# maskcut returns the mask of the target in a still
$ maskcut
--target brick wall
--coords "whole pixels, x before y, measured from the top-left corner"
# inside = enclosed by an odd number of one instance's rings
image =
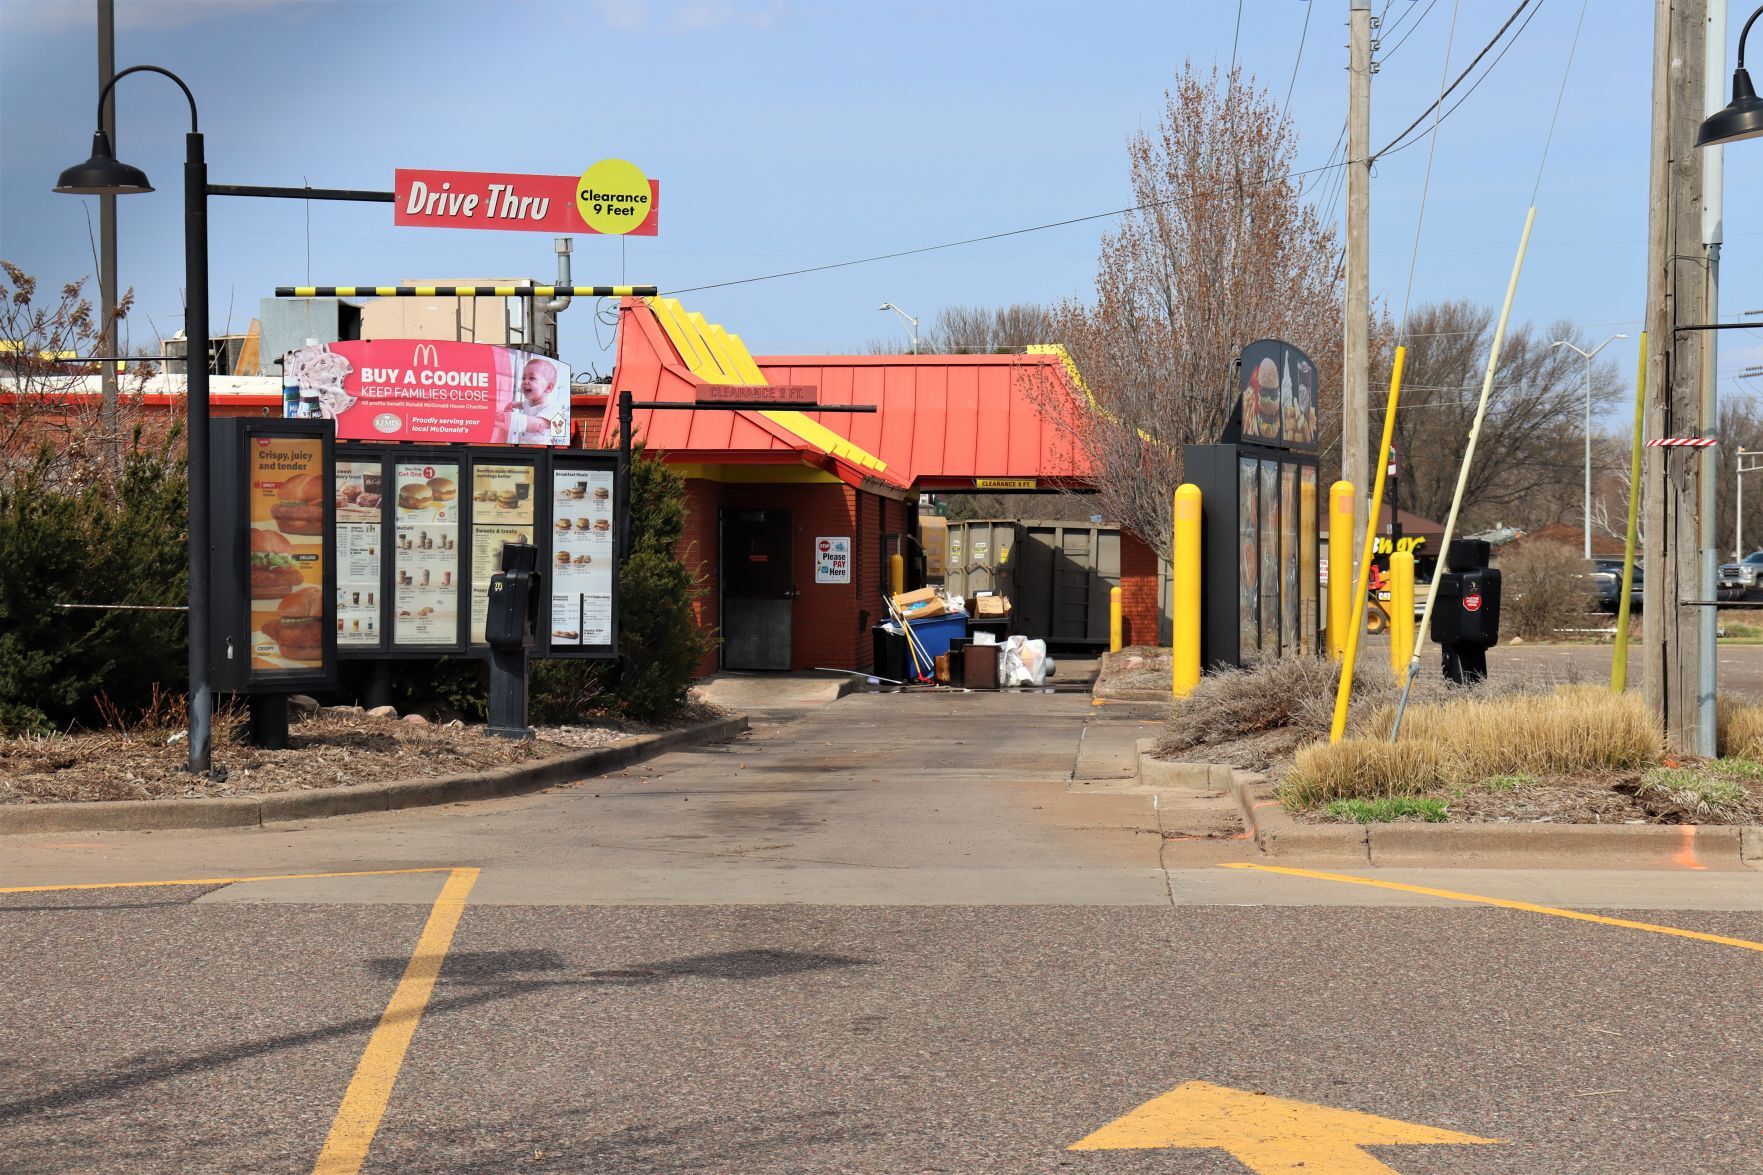
[[[1121,533],[1121,578],[1123,621],[1123,640],[1125,645],[1156,645],[1158,641],[1159,618],[1158,595],[1158,559],[1154,552],[1138,537],[1123,529]]]

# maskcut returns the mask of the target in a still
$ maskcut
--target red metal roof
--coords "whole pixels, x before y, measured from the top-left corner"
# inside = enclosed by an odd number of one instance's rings
[[[623,302],[613,388],[631,391],[638,404],[633,431],[643,443],[679,461],[733,463],[807,460],[856,485],[867,479],[920,489],[970,487],[976,478],[1032,478],[1042,484],[1083,482],[1090,468],[1065,431],[1042,411],[1063,397],[1078,397],[1061,355],[781,356],[753,358],[766,384],[813,384],[824,404],[875,404],[875,414],[818,413],[806,408],[801,414],[824,430],[818,444],[759,412],[722,410],[642,412],[642,400],[690,400],[703,382],[651,306],[640,299]],[[617,419],[612,405],[601,433],[601,444],[615,444]],[[858,447],[860,454],[832,455],[840,438]],[[864,464],[864,457],[880,458],[884,471]],[[676,331],[681,327],[676,305],[669,312]]]
[[[759,356],[755,359],[769,383],[818,385],[822,404],[877,404],[877,414],[826,414],[815,417],[828,428],[876,455],[911,484],[922,489],[971,484],[975,478],[1033,478],[1040,482],[1082,482],[1091,466],[1073,444],[1071,434],[1047,414],[1061,398],[1076,397],[1061,357],[1054,354],[1004,355]]]

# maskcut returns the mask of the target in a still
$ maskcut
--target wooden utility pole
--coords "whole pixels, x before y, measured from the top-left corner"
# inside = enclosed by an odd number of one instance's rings
[[[1336,567],[1353,576],[1365,522],[1363,513],[1370,489],[1368,449],[1369,321],[1369,171],[1371,48],[1372,17],[1369,0],[1351,0],[1350,19],[1349,105],[1346,166],[1347,202],[1345,280],[1344,366],[1342,388],[1342,478],[1354,485],[1353,528],[1343,544],[1330,535],[1331,577]]]
[[[1678,325],[1707,323],[1702,222],[1703,192],[1702,153],[1693,146],[1704,105],[1705,0],[1655,0],[1655,27],[1646,322],[1650,341],[1645,429],[1649,437],[1705,435],[1713,422],[1702,420],[1702,341],[1695,332],[1678,332]],[[1701,600],[1699,503],[1703,468],[1691,449],[1649,448],[1643,478],[1646,535],[1644,677],[1646,703],[1663,720],[1672,747],[1693,754],[1697,749],[1696,692],[1702,669],[1698,638],[1701,608],[1684,602]]]
[[[99,196],[101,258],[99,278],[100,310],[99,320],[100,332],[95,344],[96,353],[104,357],[120,354],[120,333],[116,319],[118,291],[116,195],[107,194]],[[118,384],[116,366],[112,361],[100,363],[101,417],[104,450],[113,463],[120,463],[120,442],[117,409]],[[101,92],[114,78],[114,0],[97,0],[98,84]],[[116,143],[115,104],[113,93],[105,102],[100,115],[102,128],[109,136],[114,151]]]

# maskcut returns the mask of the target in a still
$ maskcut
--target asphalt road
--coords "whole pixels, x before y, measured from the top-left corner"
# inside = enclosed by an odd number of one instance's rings
[[[109,888],[0,894],[0,1170],[26,1172],[311,1172],[359,1064],[382,1048],[382,1022],[448,873],[432,872],[132,888],[125,881],[470,866],[479,871],[361,1167],[369,1172],[1002,1171],[1237,1173],[1251,1169],[1220,1149],[1068,1150],[1075,1142],[1184,1082],[1203,1082],[1499,1140],[1499,1145],[1387,1146],[1282,1172],[1733,1172],[1763,1169],[1763,1099],[1754,1021],[1763,950],[1364,886],[1221,866],[1253,859],[1239,840],[1185,839],[1192,812],[1099,771],[1072,778],[1084,755],[1097,762],[1152,727],[1148,712],[1065,696],[852,697],[728,747],[677,753],[617,776],[510,801],[229,832],[10,838],[0,868],[0,886],[115,883]],[[1513,872],[1442,870],[1360,871],[1359,876],[1528,900],[1763,944],[1763,877],[1756,873]]]

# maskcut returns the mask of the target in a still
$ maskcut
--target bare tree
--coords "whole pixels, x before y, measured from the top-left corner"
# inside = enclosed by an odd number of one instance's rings
[[[920,337],[920,352],[928,354],[1000,354],[1021,353],[1030,345],[1049,342],[1051,327],[1048,309],[1032,303],[1017,303],[1006,307],[952,306],[941,309]],[[908,345],[902,338],[871,339],[866,350],[872,354],[900,354],[908,350]]]
[[[1528,529],[1558,521],[1580,522],[1583,508],[1585,366],[1579,354],[1549,345],[1560,338],[1585,345],[1584,333],[1563,320],[1541,330],[1527,323],[1508,328],[1475,458],[1465,485],[1461,519],[1465,531],[1502,523]],[[1395,432],[1405,457],[1399,492],[1403,509],[1441,521],[1449,511],[1485,373],[1495,314],[1490,306],[1454,301],[1421,306],[1409,317],[1405,368]],[[1593,416],[1616,400],[1623,388],[1616,364],[1608,360],[1592,365]],[[1594,482],[1613,470],[1607,450],[1594,446]],[[1373,436],[1382,428],[1382,403],[1373,408]]]
[[[1099,512],[1139,535],[1165,558],[1170,550],[1170,503],[1181,478],[1181,446],[1216,441],[1233,407],[1232,364],[1243,345],[1262,337],[1281,337],[1308,352],[1322,373],[1341,371],[1342,301],[1335,236],[1305,201],[1291,174],[1297,139],[1275,96],[1235,70],[1200,72],[1189,62],[1169,89],[1155,130],[1136,133],[1126,144],[1135,208],[1102,241],[1094,303],[1066,302],[1051,310],[1052,336],[1066,345],[1091,394],[1073,407],[1043,388],[1044,411],[1068,430],[1070,442],[1092,465]],[[1318,390],[1324,454],[1339,437],[1339,382],[1324,378]]]
[[[10,262],[0,261],[0,480],[35,461],[46,448],[53,457],[52,476],[66,482],[105,481],[119,472],[118,456],[131,440],[140,440],[139,395],[130,398],[133,410],[118,413],[113,430],[106,433],[103,415],[83,392],[97,365],[70,363],[65,360],[88,353],[101,334],[92,304],[83,296],[84,280],[63,285],[53,300],[38,300],[38,281]],[[117,317],[126,314],[134,294],[129,290],[118,302]]]

